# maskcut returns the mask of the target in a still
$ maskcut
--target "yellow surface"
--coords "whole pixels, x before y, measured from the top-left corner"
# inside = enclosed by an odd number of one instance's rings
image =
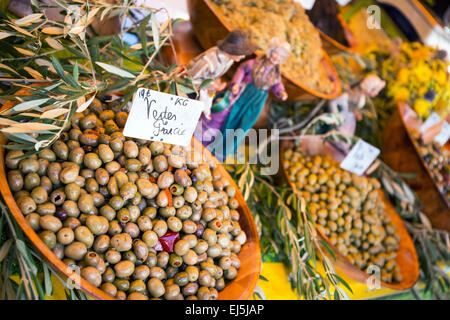
[[[298,300],[299,298],[295,292],[291,288],[291,286],[288,280],[288,271],[282,263],[263,263],[263,267],[261,275],[269,281],[259,280],[258,284],[263,290],[267,300]],[[369,292],[366,284],[356,282],[349,278],[343,274],[338,272],[338,275],[346,281],[352,289],[353,294],[346,290],[349,298],[353,300],[374,298],[399,293],[399,291],[383,288]],[[324,270],[319,263],[318,269],[321,274],[324,274]]]

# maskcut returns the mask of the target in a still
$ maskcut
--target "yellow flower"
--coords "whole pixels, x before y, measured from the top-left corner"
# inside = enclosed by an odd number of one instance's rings
[[[447,76],[445,72],[443,70],[439,70],[436,75],[436,79],[439,85],[444,86],[447,82]]]
[[[400,83],[404,83],[408,82],[410,72],[409,71],[407,68],[401,68],[398,73],[397,76],[398,80]]]
[[[426,86],[422,86],[421,87],[420,86],[418,90],[418,94],[419,96],[423,96],[427,93],[428,89]]]
[[[396,102],[401,101],[406,101],[410,98],[410,94],[408,89],[404,87],[400,87],[395,93],[394,91],[394,99]]]
[[[426,100],[422,99],[417,99],[414,104],[414,109],[420,117],[424,118],[428,116],[429,110],[429,104]]]
[[[414,74],[419,82],[424,83],[429,82],[431,78],[432,74],[431,70],[430,69],[427,65],[422,64],[413,69]]]

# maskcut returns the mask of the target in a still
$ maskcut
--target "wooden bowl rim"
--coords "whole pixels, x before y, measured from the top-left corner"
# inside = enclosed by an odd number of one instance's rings
[[[417,282],[419,275],[419,265],[417,253],[412,240],[402,220],[390,202],[385,196],[382,190],[379,191],[387,211],[396,227],[396,234],[404,235],[400,237],[400,243],[409,244],[404,248],[409,248],[414,260],[414,275],[409,281],[403,280],[398,283],[387,283],[380,280],[380,284],[384,287],[399,290],[405,290],[411,288]],[[336,256],[335,266],[355,281],[364,282],[368,280],[371,276],[352,264],[335,246],[331,244],[327,236],[317,227],[317,232],[319,235],[333,251]],[[292,141],[287,140],[283,140],[280,147],[280,162],[283,164],[284,160],[284,152]],[[283,177],[288,183],[291,188],[295,190],[295,186],[289,179],[284,165],[282,168],[283,173]],[[404,280],[409,278],[403,276],[405,275],[403,268],[399,268],[402,274]],[[400,257],[397,253],[396,262]],[[348,269],[352,272],[347,272]]]
[[[241,251],[238,255],[241,261],[241,268],[238,270],[237,277],[227,284],[225,288],[219,294],[219,300],[248,300],[251,296],[259,278],[262,264],[261,253],[258,232],[251,212],[238,187],[230,175],[221,163],[197,140],[193,137],[190,145],[201,147],[202,153],[202,159],[214,161],[224,176],[236,190],[236,198],[239,203],[240,222],[244,220],[250,229],[246,230],[247,241],[242,247]],[[80,289],[91,297],[101,300],[117,300],[91,284],[85,280],[78,274],[60,260],[45,244],[31,227],[15,201],[7,181],[6,170],[4,159],[5,155],[5,148],[2,146],[8,141],[4,135],[0,133],[0,182],[1,186],[0,191],[8,207],[17,223],[28,238],[49,263],[59,272],[68,278],[70,277],[76,283],[80,283]],[[249,274],[244,274],[246,270],[242,269],[243,259],[240,254],[250,249],[253,254],[245,259],[251,259],[250,265],[254,271]],[[229,292],[238,281],[247,277],[247,285],[241,293],[236,297],[229,297],[236,292]],[[19,90],[17,94],[29,94],[26,88]],[[1,109],[8,108],[13,102],[8,100]]]
[[[290,77],[282,73],[283,78],[284,78],[296,86],[315,96],[326,99],[334,99],[340,94],[342,90],[342,86],[339,77],[335,68],[330,58],[326,52],[323,48],[321,48],[322,56],[323,54],[321,61],[329,79],[333,82],[334,86],[332,91],[330,93],[326,93],[320,92],[308,87],[296,80],[294,80]],[[220,23],[221,23],[223,27],[229,31],[231,31],[231,29],[213,7],[209,0],[187,0],[191,2],[194,1],[200,1],[204,2],[209,9]]]
[[[422,165],[422,166],[429,176],[433,183],[433,185],[436,191],[439,195],[442,200],[447,206],[447,208],[450,208],[450,202],[448,202],[444,196],[440,191],[435,181],[432,177],[432,173],[431,171],[424,160],[420,155],[418,144],[415,141],[411,134],[410,129],[407,125],[405,121],[403,112],[402,111],[406,108],[410,108],[410,107],[406,102],[402,101],[401,101],[397,103],[397,109],[399,113],[401,120],[402,124],[404,127],[407,134],[409,140],[413,146],[417,157],[419,158]]]

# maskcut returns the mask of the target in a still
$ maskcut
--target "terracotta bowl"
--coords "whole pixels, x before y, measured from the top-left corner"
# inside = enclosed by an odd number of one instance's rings
[[[438,188],[432,177],[430,170],[419,153],[418,149],[419,147],[413,138],[411,130],[417,129],[418,124],[409,106],[403,102],[399,102],[397,108],[384,132],[382,154],[384,160],[390,167],[399,172],[406,173],[415,173],[417,177],[405,179],[423,203],[423,212],[427,215],[434,228],[442,229],[450,232],[450,207],[444,196],[440,193]],[[450,142],[447,142],[446,148],[450,148]]]
[[[216,163],[223,177],[231,183],[237,190],[236,197],[239,203],[240,222],[241,228],[245,231],[247,238],[247,242],[243,245],[239,255],[241,266],[235,279],[227,284],[224,290],[219,293],[219,300],[244,300],[249,299],[252,294],[258,280],[261,269],[261,256],[259,240],[255,223],[252,214],[234,181],[223,166],[209,151],[205,149],[201,143],[193,138],[191,145],[203,151],[203,159],[206,161],[212,161]],[[74,282],[80,284],[80,289],[94,299],[109,300],[115,299],[87,282],[68,267],[48,248],[31,227],[20,210],[15,200],[7,182],[5,165],[4,161],[5,153],[5,149],[0,146],[0,191],[15,220],[31,242],[48,262],[62,275],[66,277],[71,277]],[[7,144],[7,139],[2,135],[0,135],[0,145]],[[12,105],[12,101],[8,101],[2,108],[6,108]],[[20,94],[26,94],[23,90]]]
[[[396,233],[400,239],[396,262],[400,269],[403,281],[396,283],[387,283],[380,281],[383,287],[399,290],[403,290],[411,288],[417,282],[419,275],[419,263],[415,247],[409,234],[401,218],[397,213],[389,200],[385,197],[384,193],[380,189],[380,197],[384,203],[386,212],[388,213],[393,223],[396,227]],[[327,236],[317,229],[319,235],[331,248],[335,254],[337,259],[335,263],[336,268],[354,280],[362,283],[366,283],[371,275],[364,272],[351,263],[344,255],[339,252],[337,248],[330,243]],[[284,151],[293,148],[293,141],[285,140],[281,143],[280,150],[280,160],[283,164],[284,155]],[[335,151],[331,151],[332,147],[327,148],[323,148],[316,153],[311,153],[311,155],[330,155],[338,161]],[[288,175],[283,166],[283,178],[289,183],[290,187],[294,189],[295,185],[288,179]]]
[[[194,30],[196,36],[203,48],[209,48],[216,45],[217,41],[226,37],[231,28],[227,25],[216,11],[209,0],[187,0],[188,8],[191,20]],[[290,100],[294,100],[311,99],[311,97],[318,97],[326,99],[335,99],[341,92],[341,84],[336,71],[327,53],[322,49],[323,53],[322,64],[327,73],[329,79],[333,81],[334,85],[333,90],[329,93],[323,93],[307,87],[300,82],[295,80],[284,74],[283,75],[283,82]]]

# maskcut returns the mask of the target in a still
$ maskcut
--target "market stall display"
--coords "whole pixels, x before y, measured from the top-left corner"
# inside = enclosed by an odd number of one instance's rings
[[[177,299],[181,298],[216,299],[236,299],[249,298],[258,277],[259,246],[253,219],[236,187],[220,164],[210,154],[198,155],[179,147],[138,140],[127,139],[120,133],[127,117],[126,113],[95,100],[91,108],[75,116],[60,140],[49,149],[44,150],[33,157],[16,160],[23,153],[17,150],[1,151],[2,164],[1,179],[9,184],[2,187],[2,193],[20,226],[49,261],[60,271],[69,277],[74,266],[81,268],[81,286],[88,294],[101,299],[145,299],[152,298]],[[194,151],[203,150],[199,142],[193,142]]]
[[[429,218],[431,222],[436,228],[450,231],[450,210],[447,198],[448,176],[448,144],[433,151],[439,153],[442,159],[437,159],[438,162],[444,162],[442,166],[442,172],[438,180],[435,180],[433,172],[428,165],[431,159],[425,159],[428,148],[426,146],[422,146],[417,142],[418,130],[422,121],[414,111],[406,103],[398,103],[398,109],[390,120],[390,124],[385,133],[383,141],[383,157],[388,165],[399,172],[410,173],[414,173],[417,175],[406,180],[412,187],[423,204],[423,211]]]
[[[299,197],[304,197],[309,203],[309,211],[320,235],[333,250],[338,258],[336,264],[344,273],[358,281],[365,282],[369,278],[374,266],[379,266],[382,284],[386,287],[400,289],[408,289],[416,283],[419,273],[417,255],[410,237],[397,213],[381,191],[379,182],[374,178],[362,177],[340,168],[339,163],[333,159],[332,146],[314,151],[307,149],[301,143],[297,148],[286,141],[280,149],[284,175],[292,189],[297,191]]]
[[[51,10],[25,1],[27,12],[0,12],[0,58],[2,103],[0,123],[0,299],[168,299],[364,299],[388,295],[438,299],[450,298],[448,271],[450,218],[449,201],[449,156],[450,86],[446,52],[415,43],[401,42],[382,13],[382,30],[369,29],[379,22],[366,7],[377,2],[358,0],[339,8],[333,0],[319,1],[309,13],[295,0],[184,0],[191,20],[174,19],[173,8],[180,9],[180,1],[162,1],[153,9],[151,3],[59,0]],[[229,156],[223,165],[219,140],[206,131],[213,144],[209,147],[194,128],[216,128]],[[165,123],[167,136],[146,135],[157,124],[158,112],[178,121]],[[136,109],[148,115],[135,122]],[[356,166],[345,166],[352,154]],[[169,137],[175,127],[180,139]],[[367,152],[353,154],[362,145]],[[146,93],[155,100],[144,102]]]
[[[263,2],[258,2],[258,6],[251,6],[251,2],[225,2],[205,0],[188,0],[188,7],[196,36],[203,47],[208,48],[212,46],[229,31],[235,28],[240,28],[248,32],[250,37],[264,52],[268,47],[273,36],[288,42],[292,47],[292,53],[282,68],[282,72],[287,92],[291,100],[296,100],[307,95],[312,95],[329,99],[337,96],[341,90],[339,79],[327,54],[323,51],[320,36],[318,32],[311,23],[300,5],[291,0],[274,2],[271,8],[266,10]],[[268,26],[277,24],[277,28],[268,28]],[[289,14],[294,16],[289,22]]]

